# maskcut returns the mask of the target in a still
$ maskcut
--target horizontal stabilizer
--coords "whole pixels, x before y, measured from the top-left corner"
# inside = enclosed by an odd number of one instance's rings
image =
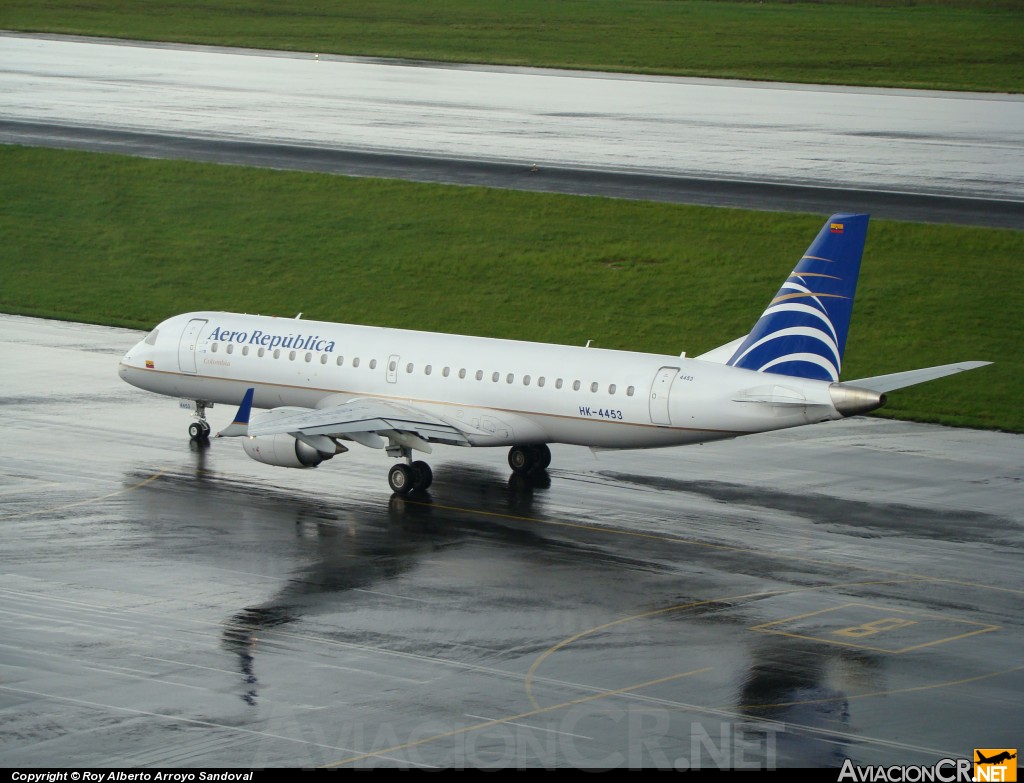
[[[969,361],[885,375],[847,381],[842,382],[844,386],[851,386],[878,392],[886,392],[907,387],[946,376],[992,364],[986,361]]]

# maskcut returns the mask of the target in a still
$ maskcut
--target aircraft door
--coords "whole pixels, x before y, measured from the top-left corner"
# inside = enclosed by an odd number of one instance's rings
[[[184,329],[179,344],[178,355],[179,367],[182,372],[197,373],[196,355],[195,351],[199,333],[208,321],[205,319],[191,319]]]
[[[388,360],[387,371],[387,382],[393,384],[397,382],[398,367],[400,362],[400,355],[391,355]]]
[[[652,423],[662,425],[671,425],[671,420],[669,410],[669,400],[671,388],[679,372],[679,367],[663,367],[658,372],[652,384],[650,396],[650,414]]]

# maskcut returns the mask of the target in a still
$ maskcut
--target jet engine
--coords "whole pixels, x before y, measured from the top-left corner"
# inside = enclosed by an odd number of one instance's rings
[[[335,454],[320,451],[287,434],[270,435],[243,439],[243,448],[249,457],[262,463],[277,466],[295,468],[312,468],[318,466],[322,461],[332,458]]]

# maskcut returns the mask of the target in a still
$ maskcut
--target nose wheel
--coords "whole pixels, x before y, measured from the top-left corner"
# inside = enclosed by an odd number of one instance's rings
[[[181,407],[188,409],[192,408],[194,420],[189,426],[188,430],[191,440],[195,442],[204,442],[209,439],[211,428],[206,418],[205,410],[213,405],[204,401],[196,400],[193,405],[184,401],[181,402]]]

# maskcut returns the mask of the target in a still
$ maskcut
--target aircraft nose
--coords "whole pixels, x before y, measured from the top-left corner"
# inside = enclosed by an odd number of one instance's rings
[[[133,358],[135,355],[139,355],[141,343],[137,343],[122,356],[119,365],[118,373],[123,380],[130,370],[135,364]]]

